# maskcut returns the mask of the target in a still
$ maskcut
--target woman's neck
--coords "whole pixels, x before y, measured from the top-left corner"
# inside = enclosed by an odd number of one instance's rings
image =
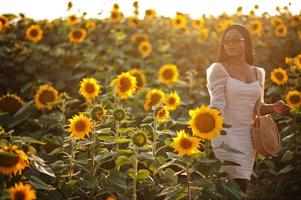
[[[230,65],[235,67],[244,66],[247,64],[244,58],[245,57],[239,56],[233,56],[235,57],[230,57],[227,62],[229,66]]]

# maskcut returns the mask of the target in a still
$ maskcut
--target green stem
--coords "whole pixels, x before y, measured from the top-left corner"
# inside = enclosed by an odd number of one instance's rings
[[[75,142],[73,136],[71,139],[71,154],[70,161],[69,172],[70,170],[69,176],[69,180],[71,180],[73,172],[73,161],[75,157]]]
[[[133,169],[134,173],[133,178],[133,190],[132,199],[135,200],[137,199],[137,173],[138,157],[138,151],[136,146],[134,150],[133,165]]]
[[[156,148],[157,134],[157,123],[155,115],[153,115],[154,122],[153,135],[153,155],[155,158],[156,154]]]
[[[92,146],[91,153],[92,169],[92,173],[91,173],[94,178],[96,173],[95,162],[95,141],[96,143],[95,138],[95,130],[93,127],[92,136],[91,134]],[[94,199],[93,198],[95,195],[95,188],[92,188],[90,195],[90,199]]]
[[[188,196],[188,200],[191,200],[191,196],[190,183],[190,173],[188,165],[186,165],[187,180],[187,188]]]

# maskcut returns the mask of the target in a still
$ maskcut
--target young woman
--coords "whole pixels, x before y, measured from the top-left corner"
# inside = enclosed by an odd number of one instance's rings
[[[257,118],[253,119],[253,115],[254,110],[258,111],[260,115],[270,114],[276,112],[280,114],[284,114],[290,110],[289,106],[280,100],[275,103],[269,104],[264,103],[264,88],[260,87],[258,76],[262,77],[262,82],[264,87],[265,75],[265,69],[253,66],[253,53],[251,37],[249,31],[242,24],[234,24],[226,28],[222,37],[218,62],[211,64],[207,71],[207,87],[210,97],[210,103],[209,107],[218,109],[224,118],[224,122],[233,126],[227,129],[227,135],[220,135],[212,140],[211,143],[215,156],[221,160],[229,160],[240,164],[240,166],[226,165],[222,166],[221,171],[225,172],[239,184],[242,191],[246,193],[251,175],[256,153],[252,143],[251,132],[251,126],[252,120],[258,124]],[[220,148],[213,149],[218,146],[223,142],[243,152],[245,154],[240,154],[228,152]],[[255,103],[257,99],[261,99],[259,106],[255,107]]]

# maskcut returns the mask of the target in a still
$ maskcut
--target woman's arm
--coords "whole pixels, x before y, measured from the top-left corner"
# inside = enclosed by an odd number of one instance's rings
[[[291,108],[281,100],[277,101],[276,103],[268,104],[265,103],[261,104],[261,106],[259,110],[260,110],[260,114],[263,115],[271,114],[275,112],[279,113],[280,114],[285,114],[290,111]]]
[[[274,108],[274,104],[269,104],[263,103],[260,108],[260,115],[264,115],[271,114],[275,112]]]

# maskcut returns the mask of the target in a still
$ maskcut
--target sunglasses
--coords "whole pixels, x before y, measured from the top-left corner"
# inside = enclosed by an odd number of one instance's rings
[[[223,42],[224,45],[229,45],[231,41],[233,44],[238,44],[240,42],[246,40],[243,38],[234,38],[230,39],[225,39]]]

